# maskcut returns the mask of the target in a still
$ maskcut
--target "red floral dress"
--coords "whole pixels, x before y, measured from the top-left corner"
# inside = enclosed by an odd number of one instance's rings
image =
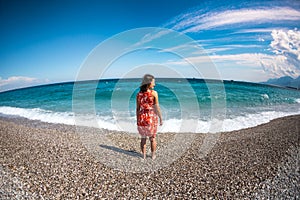
[[[154,102],[155,104],[154,98],[152,95],[152,90],[149,90],[145,92],[139,92],[137,95],[137,102],[139,102],[140,108],[137,113],[137,123],[139,134],[142,136],[155,137],[156,135],[158,123],[158,117],[154,109]]]

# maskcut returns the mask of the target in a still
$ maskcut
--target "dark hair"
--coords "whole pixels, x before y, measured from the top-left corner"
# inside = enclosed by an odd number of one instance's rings
[[[151,83],[154,78],[154,76],[149,74],[145,74],[143,78],[143,80],[140,87],[140,92],[146,92],[149,88]]]

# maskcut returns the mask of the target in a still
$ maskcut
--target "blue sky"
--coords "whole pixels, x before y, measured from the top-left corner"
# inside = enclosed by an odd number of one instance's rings
[[[32,1],[0,0],[1,49],[0,54],[0,91],[26,86],[75,80],[80,67],[91,51],[100,43],[124,31],[144,27],[158,27],[171,29],[186,34],[202,46],[216,67],[222,79],[229,79],[257,82],[288,75],[294,77],[300,76],[300,5],[299,1],[229,1],[224,2],[191,0],[187,1],[130,0],[124,1],[119,0],[103,1],[90,0],[86,1],[70,0]],[[186,71],[188,71],[187,63],[182,59],[163,52],[151,52],[133,54],[118,60],[106,77],[118,77],[132,65],[144,65],[148,63],[158,63]],[[203,52],[190,52],[188,59],[198,63],[203,62]],[[174,49],[185,48],[184,46],[173,46]],[[185,76],[190,76],[191,72]]]

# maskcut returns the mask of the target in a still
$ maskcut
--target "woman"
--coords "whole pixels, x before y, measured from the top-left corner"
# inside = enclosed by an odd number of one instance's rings
[[[141,138],[141,151],[145,160],[146,156],[146,141],[147,137],[149,137],[151,144],[152,159],[155,159],[156,143],[156,139],[155,141],[156,136],[158,121],[158,116],[160,120],[160,125],[163,125],[162,117],[159,105],[158,96],[157,92],[154,89],[155,85],[155,81],[154,76],[148,74],[144,75],[142,83],[140,87],[140,90],[136,97],[136,109],[137,125],[139,133],[142,137]]]

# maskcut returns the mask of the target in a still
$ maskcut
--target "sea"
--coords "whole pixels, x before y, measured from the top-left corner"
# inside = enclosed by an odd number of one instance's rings
[[[222,132],[244,129],[266,123],[274,119],[286,116],[300,114],[300,91],[298,90],[254,83],[225,80],[162,78],[157,78],[155,89],[158,93],[160,106],[163,117],[163,125],[159,127],[158,133],[175,132],[184,132],[188,131],[197,133]],[[141,79],[103,79],[97,80],[59,83],[32,87],[8,91],[0,93],[0,113],[1,117],[20,118],[20,117],[49,123],[73,125],[88,126],[115,131],[121,131],[136,132],[136,95],[139,91]],[[210,127],[218,123],[218,128],[214,130]]]

